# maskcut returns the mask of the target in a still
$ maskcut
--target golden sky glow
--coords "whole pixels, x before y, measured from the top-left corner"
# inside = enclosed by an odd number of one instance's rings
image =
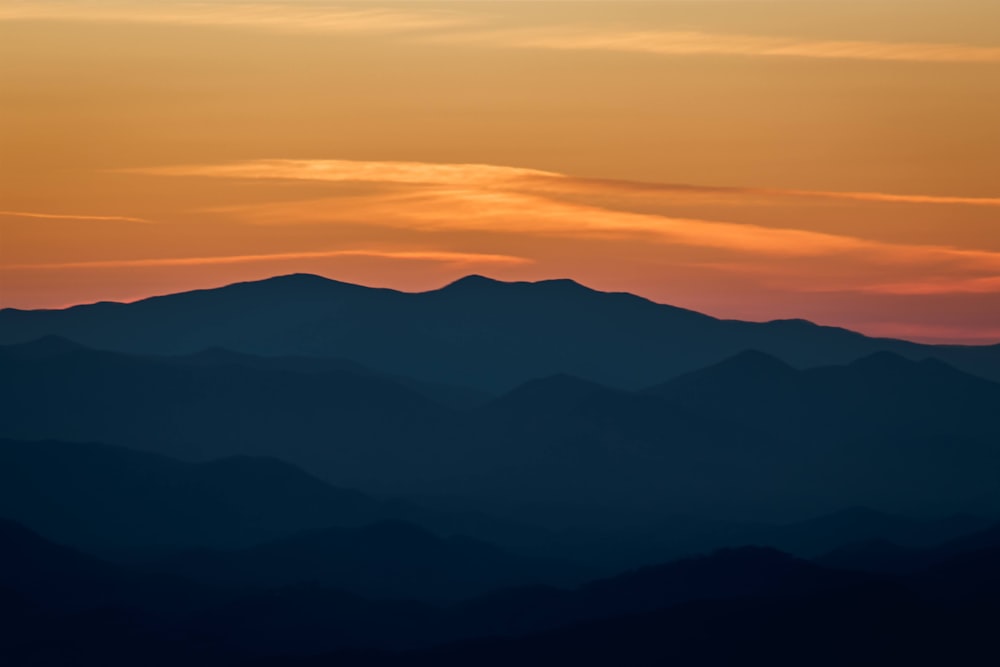
[[[870,333],[933,341],[1000,343],[1000,3],[981,0],[810,2],[803,0],[690,0],[683,2],[389,2],[365,1],[204,2],[1,0],[0,5],[0,307],[56,307],[99,300],[122,300],[297,271],[406,290],[431,289],[470,272],[511,280],[571,277],[599,289],[624,290],[724,317],[755,319],[803,317]]]

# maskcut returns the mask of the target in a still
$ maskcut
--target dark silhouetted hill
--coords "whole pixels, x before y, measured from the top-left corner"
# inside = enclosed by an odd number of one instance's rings
[[[269,356],[287,355],[346,359],[395,375],[497,391],[506,390],[529,379],[564,373],[620,388],[635,389],[714,363],[747,349],[758,349],[798,367],[841,364],[884,349],[916,359],[936,357],[972,373],[1000,380],[1000,347],[929,346],[894,340],[868,338],[843,329],[823,327],[799,320],[752,323],[717,319],[627,294],[597,292],[569,280],[506,283],[473,275],[438,290],[414,294],[347,284],[311,275],[298,274],[154,298],[129,304],[101,303],[55,311],[0,310],[0,343],[17,343],[55,334],[98,348],[145,354],[189,354],[213,347]]]
[[[458,508],[500,508],[518,523],[530,523],[544,514],[529,507],[577,506],[595,514],[608,510],[787,521],[860,504],[906,514],[970,512],[988,514],[1000,508],[1000,495],[992,474],[998,461],[1000,386],[934,361],[913,362],[886,352],[843,365],[799,371],[754,352],[641,392],[617,390],[565,375],[534,380],[477,408],[448,408],[386,377],[329,369],[313,372],[260,367],[255,363],[207,363],[104,352],[51,340],[0,349],[0,395],[8,409],[0,417],[0,437],[100,441],[196,460],[242,455],[282,458],[336,484],[388,495],[453,497]]]
[[[383,516],[378,502],[357,492],[335,488],[287,464],[271,459],[239,457],[198,464],[185,463],[153,454],[104,445],[46,441],[30,442],[0,440],[0,514],[23,522],[60,541],[101,550],[151,547],[222,546],[253,544],[303,530],[336,525],[361,524]]]
[[[406,522],[389,521],[357,527],[332,528],[304,533],[239,551],[194,551],[182,553],[148,564],[154,569],[201,581],[245,588],[278,588],[298,584],[311,583],[372,598],[451,600],[470,597],[500,588],[533,584],[571,584],[582,580],[585,570],[571,563],[527,558],[512,554],[488,543],[460,536],[442,538]]]
[[[237,548],[260,544],[306,531],[356,526],[392,519],[414,522],[443,535],[469,534],[479,538],[539,549],[549,540],[543,531],[470,511],[442,511],[396,500],[376,499],[352,490],[334,487],[286,463],[274,459],[237,457],[192,464],[157,455],[103,444],[0,440],[0,514],[31,526],[57,541],[121,558],[133,558],[192,548]]]
[[[601,664],[643,665],[674,661],[678,664],[801,664],[804,655],[821,645],[825,650],[809,658],[809,664],[944,664],[988,664],[996,657],[995,624],[1000,618],[1000,568],[995,551],[977,551],[908,578],[887,579],[832,570],[767,549],[742,548],[645,568],[569,590],[537,587],[506,590],[455,605],[437,607],[411,602],[373,601],[311,585],[267,590],[200,587],[181,578],[168,579],[134,573],[50,543],[18,525],[0,521],[0,546],[8,556],[0,573],[0,607],[8,632],[0,634],[0,660],[12,665],[238,664],[300,665]]]
[[[40,356],[16,346],[0,350],[0,397],[8,409],[0,416],[0,435],[12,438],[107,442],[192,459],[205,459],[236,455],[277,456],[318,471],[340,470],[339,483],[391,480],[396,473],[440,475],[447,472],[449,463],[468,454],[463,425],[455,423],[453,411],[391,380],[378,376],[342,371],[307,373],[242,365],[193,363],[140,357],[80,348],[53,356]]]
[[[879,539],[847,543],[816,559],[820,563],[827,566],[860,571],[894,573],[912,573],[940,566],[949,562],[961,562],[971,554],[1000,554],[1000,524],[992,524],[984,529],[959,536],[938,544],[924,545],[902,544],[888,536]]]

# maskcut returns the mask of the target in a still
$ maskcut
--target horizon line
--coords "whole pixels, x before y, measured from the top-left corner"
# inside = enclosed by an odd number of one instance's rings
[[[925,339],[867,334],[862,331],[835,324],[824,324],[807,318],[789,317],[757,320],[721,317],[706,312],[655,300],[634,292],[622,291],[607,291],[592,287],[568,277],[545,278],[537,280],[505,280],[478,273],[471,273],[449,281],[437,288],[415,291],[357,283],[336,279],[322,274],[306,272],[281,273],[258,279],[244,280],[172,292],[151,294],[130,300],[105,300],[68,304],[60,307],[36,308],[0,307],[0,313],[7,311],[24,312],[55,312],[100,305],[118,305],[125,306],[151,300],[202,292],[214,291],[236,286],[257,284],[282,279],[302,277],[319,279],[325,282],[367,289],[415,295],[438,292],[469,279],[479,279],[492,283],[506,285],[532,285],[557,282],[571,283],[594,293],[613,295],[629,295],[659,306],[685,311],[720,321],[756,324],[769,324],[785,322],[802,322],[818,328],[840,330],[875,340],[886,340],[901,341],[921,345],[952,347],[988,347],[1000,345],[1000,340],[974,339],[981,342],[950,342],[950,338],[936,338],[929,336]]]

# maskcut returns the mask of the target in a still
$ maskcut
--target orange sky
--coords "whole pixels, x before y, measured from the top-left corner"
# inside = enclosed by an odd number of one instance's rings
[[[304,270],[355,283],[426,290],[471,272],[512,280],[570,277],[597,288],[632,292],[719,316],[755,319],[802,317],[876,334],[932,341],[1000,342],[1000,3],[985,0],[826,2],[767,0],[659,2],[232,2],[4,0],[0,5],[0,306],[31,308],[119,300]]]

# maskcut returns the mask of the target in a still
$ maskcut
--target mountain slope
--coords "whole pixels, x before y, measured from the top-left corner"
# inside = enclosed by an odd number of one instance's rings
[[[196,460],[238,455],[277,456],[318,471],[343,470],[338,483],[354,487],[367,480],[392,480],[393,471],[414,475],[447,470],[447,462],[465,453],[451,410],[388,378],[335,370],[311,373],[246,365],[193,363],[188,359],[140,357],[79,347],[49,356],[39,356],[36,344],[29,355],[20,345],[0,349],[0,398],[8,409],[0,417],[0,436],[23,439],[55,439],[69,441],[99,441]],[[398,462],[395,468],[386,468],[389,461]]]
[[[466,598],[504,587],[543,584],[551,585],[578,583],[585,571],[572,563],[520,557],[488,543],[461,536],[442,538],[406,522],[384,521],[359,527],[339,527],[301,533],[279,540],[239,550],[190,551],[159,558],[147,564],[149,568],[204,582],[249,588],[278,588],[298,584],[315,584],[372,598],[416,599],[440,601]]]
[[[801,367],[843,363],[884,349],[914,358],[937,357],[973,373],[1000,379],[1000,347],[927,346],[885,339],[872,339],[841,329],[817,326],[800,320],[753,323],[721,320],[625,294],[597,292],[566,279],[511,284],[472,275],[438,290],[415,294],[368,288],[301,274],[143,300],[132,304],[101,303],[58,311],[0,310],[0,343],[23,342],[54,333],[94,347],[136,353],[184,354],[216,346],[252,354],[316,356],[347,359],[392,374],[495,391],[508,389],[531,378],[566,373],[615,387],[636,389],[711,364],[749,348],[758,349]]]
[[[364,523],[382,516],[380,503],[357,492],[335,488],[287,464],[275,460],[240,457],[197,464],[185,463],[157,455],[103,445],[47,441],[31,442],[0,440],[0,515],[21,521],[60,541],[86,547],[102,549],[120,548],[246,545],[313,528]]]
[[[564,375],[534,380],[484,405],[465,409],[448,408],[386,377],[325,368],[314,372],[269,367],[268,360],[215,363],[196,357],[145,357],[93,350],[51,339],[40,343],[0,347],[0,397],[8,409],[0,416],[0,437],[104,442],[195,460],[241,455],[278,457],[336,484],[383,495],[457,496],[464,507],[524,506],[515,523],[535,522],[531,506],[571,506],[755,520],[790,520],[862,505],[904,514],[971,512],[988,514],[1000,506],[994,471],[1000,463],[999,385],[931,360],[915,362],[884,351],[842,366],[798,370],[761,354],[747,354],[641,392],[619,390]]]

